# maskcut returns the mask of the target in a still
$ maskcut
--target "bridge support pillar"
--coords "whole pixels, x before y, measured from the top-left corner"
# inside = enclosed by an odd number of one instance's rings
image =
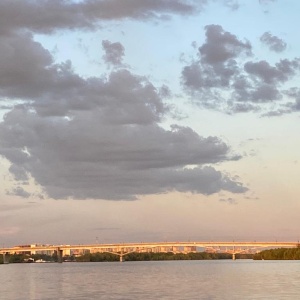
[[[124,260],[123,261],[123,257],[124,256],[120,255],[120,262],[123,262]]]
[[[3,264],[9,264],[9,253],[3,253]]]
[[[63,261],[63,250],[59,249],[57,249],[57,259],[58,263],[62,263]]]
[[[234,252],[232,255],[232,260],[236,260],[236,256]]]

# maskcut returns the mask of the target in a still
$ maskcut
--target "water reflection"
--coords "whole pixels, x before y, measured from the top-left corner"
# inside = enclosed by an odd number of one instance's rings
[[[0,299],[27,299],[31,300],[42,299],[130,299],[253,299],[299,299],[300,289],[300,263],[296,261],[252,261],[248,260],[224,261],[183,261],[149,262],[101,263],[74,263],[52,264],[20,264],[0,265],[1,294]]]

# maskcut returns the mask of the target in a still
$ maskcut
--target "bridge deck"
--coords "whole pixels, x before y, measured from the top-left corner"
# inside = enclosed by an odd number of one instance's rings
[[[104,250],[110,249],[111,252],[115,252],[124,251],[127,249],[149,249],[158,247],[162,248],[173,247],[195,247],[199,248],[216,247],[228,247],[233,248],[237,247],[260,248],[285,248],[298,247],[300,243],[290,242],[279,242],[281,241],[273,242],[234,242],[220,241],[216,242],[210,241],[195,241],[193,242],[165,242],[143,243],[127,243],[105,244],[90,244],[82,245],[84,244],[74,245],[49,245],[23,246],[19,246],[4,248],[0,248],[0,253],[14,253],[18,252],[41,251],[71,250],[91,250],[95,249]]]

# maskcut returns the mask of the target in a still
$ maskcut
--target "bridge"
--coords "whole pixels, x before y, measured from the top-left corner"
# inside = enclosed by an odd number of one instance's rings
[[[197,252],[201,249],[208,252],[221,253],[228,253],[232,254],[232,259],[235,259],[235,255],[241,253],[253,253],[259,250],[275,248],[291,248],[300,247],[299,242],[282,242],[278,241],[274,242],[250,242],[242,242],[234,241],[230,242],[222,241],[190,241],[186,242],[165,242],[143,243],[121,243],[111,244],[61,245],[25,245],[6,248],[0,248],[0,255],[3,254],[3,263],[8,263],[8,256],[11,254],[22,254],[57,253],[59,263],[63,261],[63,256],[72,252],[79,253],[83,253],[87,252],[94,253],[109,253],[117,255],[120,257],[120,261],[123,261],[123,257],[128,254],[134,252],[138,253],[147,252],[163,252],[184,253]]]

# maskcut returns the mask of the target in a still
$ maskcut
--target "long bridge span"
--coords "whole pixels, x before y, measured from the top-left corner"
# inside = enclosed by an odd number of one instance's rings
[[[87,252],[94,253],[98,252],[103,253],[111,253],[119,256],[122,262],[125,255],[135,252],[139,253],[144,252],[162,252],[185,253],[196,252],[201,251],[227,253],[231,253],[234,260],[237,253],[254,253],[260,250],[275,248],[291,248],[300,247],[299,242],[283,242],[279,241],[273,242],[251,241],[247,242],[231,241],[233,242],[223,241],[189,241],[187,242],[161,242],[139,243],[126,243],[104,244],[95,244],[59,245],[24,245],[5,248],[0,248],[0,252],[3,256],[3,261],[7,262],[6,257],[11,254],[26,254],[49,253],[57,253],[59,262],[62,262],[63,256],[71,253],[83,253]]]

